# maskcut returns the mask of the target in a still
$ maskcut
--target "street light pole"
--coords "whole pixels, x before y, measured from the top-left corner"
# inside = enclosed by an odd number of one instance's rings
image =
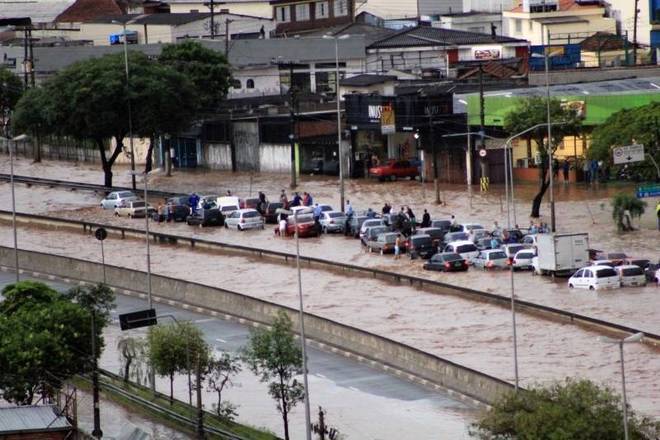
[[[127,105],[129,129],[129,141],[131,165],[132,177],[132,189],[136,190],[135,162],[133,139],[132,118],[132,109],[130,95],[131,94],[127,92]],[[127,30],[126,26],[128,23],[124,21],[120,23],[116,20],[112,20],[112,23],[117,24],[121,24],[123,29],[123,43],[125,67],[126,87],[128,92],[129,88],[129,66],[128,59],[127,36]],[[117,139],[117,143],[122,140]]]
[[[549,75],[549,62],[550,34],[547,30],[547,48],[545,44],[546,32],[544,29],[542,35],[544,51],[545,69],[545,78],[547,117],[547,131],[548,139],[547,143],[548,153],[548,169],[549,175],[550,197],[551,229],[552,233],[556,232],[555,204],[554,199],[553,157],[552,134],[551,111],[550,98]]]
[[[624,355],[623,346],[627,343],[633,343],[640,342],[645,334],[640,332],[622,339],[616,339],[605,337],[598,338],[603,342],[613,344],[617,344],[619,347],[621,369],[622,389],[622,408],[623,416],[624,440],[629,440],[628,418],[627,411],[627,400],[625,380]]]
[[[10,143],[8,142],[9,147],[10,165],[10,185],[11,189],[12,211],[12,219],[13,239],[14,243],[15,265],[15,274],[17,284],[20,280],[19,267],[19,262],[17,242],[16,212],[15,199],[15,186],[14,179],[13,156],[13,152]],[[14,137],[13,142],[16,147],[16,141]]]
[[[299,211],[294,212],[294,219],[296,246],[296,262],[298,282],[299,306],[300,333],[301,337],[303,372],[303,376],[305,399],[306,440],[312,440],[311,433],[311,416],[309,396],[307,362],[306,347],[306,341],[304,323],[304,312],[302,286],[300,262],[299,237],[297,216]]]

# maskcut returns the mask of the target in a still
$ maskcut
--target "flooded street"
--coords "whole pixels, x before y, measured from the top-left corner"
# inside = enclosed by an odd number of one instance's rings
[[[428,293],[406,286],[314,269],[303,270],[306,311],[373,332],[513,382],[510,312],[504,308],[454,297]],[[597,341],[597,333],[519,313],[518,328],[520,374],[523,386],[574,376],[586,377],[621,389],[617,348]],[[192,251],[184,246],[152,246],[152,270],[156,273],[222,287],[285,305],[297,306],[294,268],[272,262],[226,254]],[[655,227],[655,199],[647,199],[649,206],[641,221],[641,231],[618,235],[611,219],[609,197],[618,192],[631,190],[630,185],[594,188],[556,186],[558,231],[589,232],[591,247],[653,259],[660,257],[660,236]],[[654,286],[601,292],[569,291],[563,279],[555,281],[521,272],[515,274],[516,295],[520,298],[660,334],[660,289]],[[370,207],[379,210],[386,200],[395,208],[409,204],[419,218],[426,207],[434,219],[456,215],[458,222],[479,222],[489,229],[495,220],[506,226],[507,220],[501,187],[495,186],[485,195],[474,192],[471,201],[464,186],[442,185],[441,199],[447,204],[435,206],[432,185],[412,181],[389,183],[347,181],[347,197],[358,210]],[[485,273],[475,270],[455,275],[423,272],[420,261],[365,254],[358,241],[339,236],[302,240],[301,254],[404,273],[509,296],[510,280],[507,272]],[[85,191],[72,191],[17,185],[17,210],[142,228],[145,221],[114,218],[111,213],[97,208],[100,197]],[[176,172],[171,179],[156,173],[149,185],[168,191],[224,194],[227,190],[244,197],[266,188],[268,197],[275,198],[281,188],[288,188],[288,176],[189,172]],[[660,352],[642,344],[626,345],[627,384],[632,407],[654,417],[660,417]],[[100,257],[98,244],[93,237],[74,233],[19,228],[19,247],[97,261]],[[274,237],[271,225],[266,230],[241,233],[220,228],[193,228],[183,224],[151,224],[153,230],[275,250],[295,252],[294,240]],[[102,183],[100,167],[49,162],[33,166],[23,158],[16,167],[16,174]],[[143,244],[139,240],[106,240],[106,260],[111,264],[145,270]],[[337,179],[303,177],[299,191],[309,191],[318,202],[329,203],[338,208],[339,198]],[[516,222],[526,228],[534,185],[516,185]],[[131,184],[125,169],[117,167],[115,185]],[[10,207],[8,184],[1,184],[0,201],[6,210]],[[0,229],[0,243],[11,246],[11,230],[4,224]],[[8,172],[8,165],[3,161],[0,172]],[[550,212],[545,202],[541,213]]]

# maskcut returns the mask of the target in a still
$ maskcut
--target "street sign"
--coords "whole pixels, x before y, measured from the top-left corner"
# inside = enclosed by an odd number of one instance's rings
[[[157,321],[155,309],[151,308],[152,309],[147,309],[128,313],[119,315],[120,327],[122,331],[132,329],[143,327],[156,325]]]
[[[487,153],[487,150],[485,149],[480,149],[479,152],[479,156],[483,158],[486,157]]]
[[[640,144],[635,144],[631,145],[618,147],[613,148],[613,158],[614,164],[624,164],[636,162],[644,161],[645,158],[644,153],[644,146]]]
[[[660,197],[660,184],[656,184],[654,185],[647,185],[638,187],[636,193],[637,198]]]
[[[107,237],[107,233],[106,229],[102,228],[98,228],[95,232],[95,236],[97,240],[102,241],[106,239]]]

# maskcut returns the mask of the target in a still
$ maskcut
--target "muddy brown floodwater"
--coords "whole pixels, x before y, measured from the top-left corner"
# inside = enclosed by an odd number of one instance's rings
[[[435,295],[405,286],[339,275],[320,270],[305,270],[303,276],[308,311],[383,335],[511,381],[512,377],[510,313],[503,308],[454,297]],[[597,333],[521,314],[518,321],[520,368],[523,385],[577,375],[601,381],[620,389],[616,349],[597,341]],[[248,258],[193,252],[183,247],[152,246],[155,272],[224,287],[294,307],[296,296],[293,268]],[[634,257],[660,258],[660,234],[654,229],[655,199],[649,199],[649,208],[638,224],[640,231],[618,235],[611,220],[610,196],[620,191],[632,191],[630,186],[605,186],[594,188],[556,186],[558,231],[589,232],[591,246],[611,252],[622,251]],[[643,329],[660,334],[660,289],[654,286],[602,292],[568,291],[564,280],[554,281],[520,272],[515,275],[516,295],[520,298]],[[347,197],[357,209],[378,208],[387,200],[396,208],[409,204],[419,218],[426,207],[434,218],[445,218],[454,213],[459,222],[472,221],[490,227],[495,220],[505,226],[508,217],[501,207],[502,188],[494,186],[488,194],[468,194],[464,186],[441,186],[444,205],[433,205],[432,185],[409,182],[386,183],[347,181]],[[509,296],[509,274],[472,271],[462,274],[425,274],[419,261],[399,260],[363,253],[358,241],[339,236],[302,240],[302,254],[411,274]],[[156,173],[150,185],[168,191],[224,194],[227,189],[243,197],[264,189],[272,199],[289,184],[287,175],[257,175],[210,172],[177,172],[170,178]],[[17,186],[18,210],[143,228],[144,222],[117,218],[95,207],[99,199],[94,193]],[[627,378],[633,406],[654,417],[660,416],[660,358],[657,351],[636,343],[626,347]],[[161,231],[274,250],[295,251],[294,240],[275,238],[271,229],[242,233],[220,229],[199,229],[180,224],[152,224],[152,228]],[[22,228],[19,240],[21,247],[94,260],[98,259],[97,244],[89,237],[61,232],[26,232]],[[100,168],[56,162],[33,165],[23,158],[16,167],[17,174],[102,183]],[[140,242],[108,240],[109,263],[144,269],[144,256]],[[317,201],[338,205],[337,179],[322,177],[302,177],[300,190],[309,191]],[[516,220],[523,227],[528,223],[529,200],[535,191],[533,185],[516,185]],[[126,185],[131,181],[125,170],[118,167],[116,184]],[[1,185],[0,204],[8,206],[8,186]],[[2,227],[3,245],[11,243],[7,228]],[[1,163],[0,172],[7,172],[7,164]],[[541,211],[549,211],[545,202]]]
[[[508,309],[457,297],[432,294],[407,286],[356,277],[348,277],[321,270],[305,269],[303,275],[306,311],[391,338],[509,381],[513,380],[511,354],[511,318]],[[584,330],[572,325],[548,321],[520,313],[518,320],[520,374],[523,386],[578,375],[619,388],[618,355],[615,347],[599,342],[597,333]],[[294,269],[284,265],[235,256],[196,252],[184,247],[168,246],[151,246],[152,270],[156,273],[238,291],[244,294],[294,307],[298,304]],[[634,407],[650,415],[658,416],[660,407],[660,358],[657,351],[645,345],[637,344],[626,347],[626,361],[630,399]],[[22,248],[99,261],[98,244],[93,237],[59,231],[27,230],[20,228],[19,243]],[[144,246],[138,240],[106,240],[106,261],[110,264],[144,270]],[[11,244],[11,229],[3,225],[0,229],[0,244],[7,246]]]

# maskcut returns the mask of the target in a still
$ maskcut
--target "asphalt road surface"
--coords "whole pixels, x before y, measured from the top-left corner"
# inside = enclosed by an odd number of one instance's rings
[[[416,385],[357,362],[310,347],[308,351],[310,376],[309,383],[312,418],[316,419],[319,405],[327,411],[326,422],[350,439],[396,439],[405,438],[428,439],[455,439],[468,438],[467,427],[477,415],[476,409],[445,394]],[[223,398],[239,406],[238,421],[261,427],[282,435],[281,418],[275,407],[275,403],[267,394],[267,387],[245,368],[235,379],[237,385],[223,393]],[[177,320],[189,320],[195,323],[204,334],[207,342],[215,351],[236,353],[247,343],[249,328],[240,324],[159,304],[155,304],[158,315],[172,314]],[[120,366],[115,344],[122,333],[116,321],[104,331],[106,345],[99,366],[118,373]],[[146,308],[145,300],[117,294],[116,306],[113,315]],[[301,403],[293,411],[290,421],[293,438],[304,438],[304,408]],[[184,401],[188,398],[186,377],[176,377],[175,382],[175,395]],[[216,397],[214,393],[205,392],[203,396],[205,408],[211,409]],[[4,286],[14,281],[14,273],[0,273],[0,287]],[[169,381],[158,377],[157,388],[164,393],[169,389]],[[48,283],[60,291],[71,287],[63,283],[50,281]],[[133,330],[136,335],[144,335],[145,329]],[[116,419],[108,415],[105,420]],[[161,323],[170,321],[164,318]],[[149,425],[143,429],[149,431]]]

